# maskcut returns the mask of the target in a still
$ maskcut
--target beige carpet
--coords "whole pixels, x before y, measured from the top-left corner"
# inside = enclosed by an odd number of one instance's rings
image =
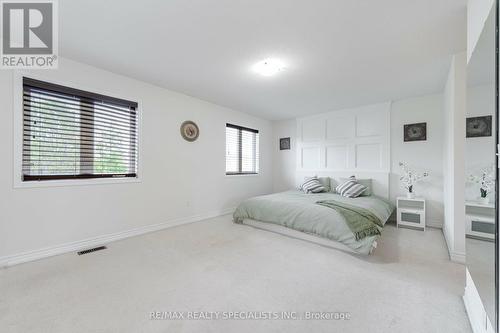
[[[368,257],[357,256],[245,226],[232,224],[229,215],[108,244],[108,250],[80,256],[68,254],[0,270],[0,332],[72,332],[344,332],[471,332],[461,298],[464,285],[464,266],[449,262],[441,230],[429,228],[424,232],[386,226],[375,255]],[[220,315],[241,311],[250,316],[247,311],[288,313],[300,316],[307,312],[348,312],[350,320],[149,320],[151,311],[173,311],[219,311]]]

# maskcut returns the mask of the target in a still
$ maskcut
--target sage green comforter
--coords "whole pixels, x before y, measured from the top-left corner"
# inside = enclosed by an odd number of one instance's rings
[[[316,202],[316,203],[335,210],[341,214],[353,234],[358,241],[366,237],[381,234],[379,227],[383,227],[384,225],[377,216],[367,209],[334,200],[324,200]]]
[[[234,222],[242,223],[244,219],[249,219],[281,225],[296,230],[340,242],[361,254],[369,254],[373,244],[379,237],[379,235],[371,235],[358,240],[347,224],[344,216],[335,209],[317,204],[318,201],[331,200],[368,210],[380,220],[384,225],[394,210],[394,206],[386,200],[376,196],[372,196],[353,198],[346,198],[333,193],[306,194],[301,191],[295,190],[250,198],[240,204],[233,215]],[[382,230],[381,226],[376,227]]]

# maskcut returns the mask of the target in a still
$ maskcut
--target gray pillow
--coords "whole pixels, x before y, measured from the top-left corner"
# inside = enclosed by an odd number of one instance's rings
[[[339,184],[334,178],[330,178],[330,192],[335,193],[336,193],[336,188]]]
[[[318,177],[319,182],[321,183],[326,190],[326,192],[329,192],[331,188],[330,179],[329,177]]]
[[[362,185],[366,187],[366,190],[359,196],[371,196],[372,194],[372,179],[356,179],[357,182]],[[340,184],[342,184],[349,180],[349,178],[340,178]]]

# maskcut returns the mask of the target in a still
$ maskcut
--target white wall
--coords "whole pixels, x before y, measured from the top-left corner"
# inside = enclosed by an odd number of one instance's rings
[[[272,192],[272,126],[270,122],[145,83],[72,61],[61,59],[58,70],[37,71],[36,75],[50,81],[72,85],[79,88],[139,101],[142,120],[140,131],[140,168],[141,182],[136,183],[61,187],[13,189],[13,74],[9,71],[0,71],[0,107],[3,117],[0,123],[0,154],[3,158],[0,168],[0,258],[34,250],[152,225],[178,219],[216,214],[236,206],[243,198]],[[225,127],[226,121],[260,130],[260,176],[225,176]],[[180,136],[179,125],[187,119],[197,122],[200,128],[200,138],[194,143],[188,143]]]
[[[405,195],[405,190],[400,183],[399,179],[401,172],[399,161],[405,162],[419,172],[428,171],[430,176],[414,186],[416,195],[426,198],[426,225],[442,228],[444,210],[443,199],[443,149],[442,145],[443,135],[443,94],[435,94],[396,101],[392,102],[391,115],[391,175],[390,180],[391,192],[391,199],[395,201],[396,197],[400,195]],[[427,122],[427,141],[403,142],[403,125],[420,122]]]
[[[482,32],[486,21],[490,13],[492,7],[494,3],[494,0],[468,0],[467,5],[467,62],[469,61],[476,45]]]
[[[476,174],[485,168],[493,166],[494,171],[495,157],[495,134],[494,125],[496,121],[495,116],[495,89],[494,85],[481,85],[479,86],[467,87],[467,104],[466,117],[474,117],[492,115],[492,136],[486,137],[466,138],[465,149],[466,177],[470,174]],[[465,200],[476,200],[480,196],[479,185],[470,183],[466,183]],[[494,199],[494,195],[492,192],[489,196],[491,203]]]
[[[297,131],[298,135],[297,144],[297,163],[298,169],[308,172],[325,171],[346,171],[350,172],[371,171],[388,171],[390,166],[390,139],[389,124],[390,102],[385,102],[329,112],[297,119]]]
[[[280,192],[293,188],[295,183],[296,159],[296,152],[297,144],[296,131],[297,127],[296,120],[292,119],[293,120],[277,121],[273,122],[273,137],[274,142],[273,149],[273,192]],[[290,137],[291,145],[290,150],[279,150],[279,139],[289,137]]]
[[[400,169],[398,163],[403,160],[419,170],[428,170],[431,176],[424,182],[416,185],[416,193],[423,196],[428,200],[427,219],[427,224],[432,226],[441,227],[443,222],[443,149],[442,145],[443,135],[443,95],[437,94],[396,101],[392,103],[390,114],[390,198],[395,202],[396,197],[405,193],[399,181]],[[276,192],[296,187],[296,181],[293,175],[297,171],[296,154],[296,145],[292,144],[292,150],[285,153],[275,150],[275,157],[273,187]],[[403,142],[403,125],[417,122],[427,122],[427,141],[415,142]],[[297,141],[296,120],[287,120],[285,121],[276,121],[272,124],[276,143],[279,137],[293,137],[292,143]]]
[[[465,144],[465,120],[466,98],[466,53],[464,52],[453,56],[447,81],[444,94],[444,138],[443,142],[444,164],[444,181],[445,215],[443,230],[448,247],[451,259],[460,262],[465,262],[465,160],[464,156]]]

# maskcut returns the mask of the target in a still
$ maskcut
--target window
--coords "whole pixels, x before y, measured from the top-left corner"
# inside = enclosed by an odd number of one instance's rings
[[[27,78],[23,78],[23,138],[22,173],[23,181],[38,181],[63,179],[122,177],[137,177],[137,103],[83,91]]]
[[[257,174],[259,171],[259,132],[256,130],[239,126],[230,124],[226,124],[226,175],[253,174]]]

